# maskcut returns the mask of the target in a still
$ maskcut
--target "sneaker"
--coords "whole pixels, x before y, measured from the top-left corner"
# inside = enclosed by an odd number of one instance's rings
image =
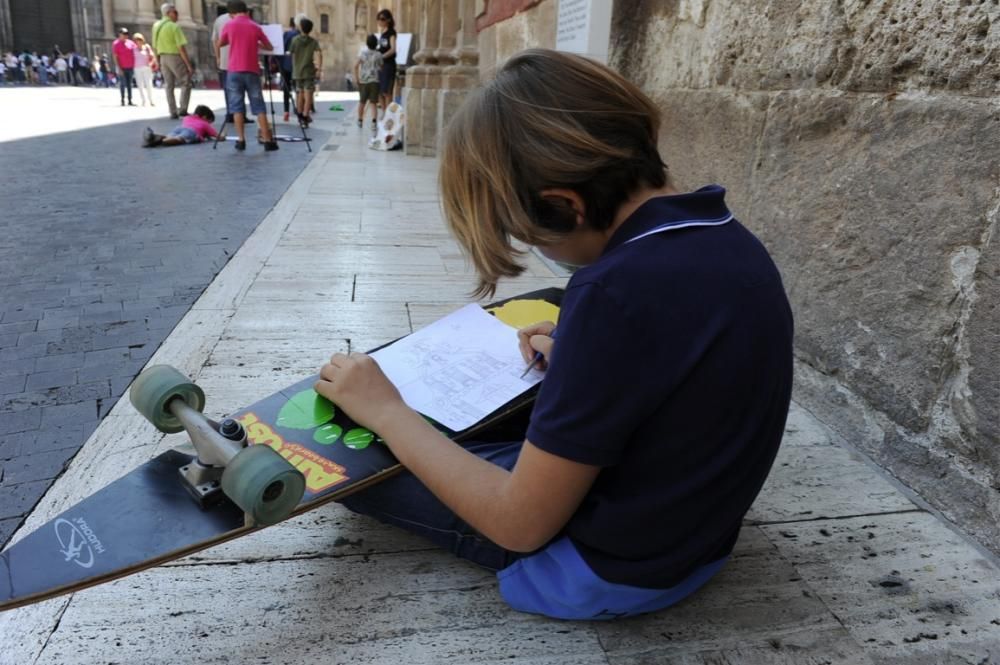
[[[137,105],[130,101],[129,101],[127,105],[130,106],[135,106]]]
[[[121,106],[125,107],[124,106],[126,105],[124,100],[121,101]]]
[[[246,144],[245,140],[237,140],[235,143],[235,149],[238,151],[244,151],[246,148]]]
[[[143,131],[142,138],[142,143],[143,147],[153,147],[154,132],[150,127],[146,127]]]
[[[189,115],[189,114],[186,110],[184,111],[180,111],[178,115],[181,117],[185,117]]]
[[[248,117],[246,117],[245,120],[245,124],[255,124],[255,121],[252,119]]]
[[[176,113],[171,113],[170,116],[171,119],[175,120],[179,118],[178,114]]]
[[[275,151],[279,150],[279,146],[276,140],[272,140],[272,141],[264,143],[264,151]]]

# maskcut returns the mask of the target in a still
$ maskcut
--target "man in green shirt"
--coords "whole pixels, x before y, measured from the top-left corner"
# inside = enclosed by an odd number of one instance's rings
[[[187,41],[182,29],[177,25],[178,13],[173,3],[164,3],[161,7],[162,18],[152,26],[152,44],[158,58],[164,81],[164,86],[171,119],[176,119],[180,116],[186,116],[190,97],[193,68],[185,48]],[[175,100],[174,87],[178,85],[181,89],[180,103]]]

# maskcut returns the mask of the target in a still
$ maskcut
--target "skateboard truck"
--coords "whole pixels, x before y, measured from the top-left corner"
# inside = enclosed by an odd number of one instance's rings
[[[198,456],[188,464],[178,469],[184,486],[201,507],[205,508],[218,502],[224,495],[221,484],[222,475],[230,461],[248,444],[245,431],[241,424],[234,419],[228,418],[218,423],[189,406],[181,399],[175,399],[168,402],[167,409],[184,425]]]
[[[164,365],[155,365],[145,369],[135,380],[129,392],[130,401],[143,416],[160,431],[168,434],[186,431],[196,449],[197,456],[179,469],[180,479],[187,490],[201,507],[208,507],[225,496],[243,510],[249,526],[273,524],[290,516],[305,494],[305,477],[289,461],[268,445],[248,445],[248,438],[242,426],[234,419],[226,419],[220,424],[202,415],[205,402],[204,392],[177,369]]]

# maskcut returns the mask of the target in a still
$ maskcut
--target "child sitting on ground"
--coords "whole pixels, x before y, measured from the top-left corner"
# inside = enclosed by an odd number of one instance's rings
[[[374,131],[377,122],[379,93],[379,84],[378,77],[383,64],[382,54],[378,50],[378,39],[376,35],[369,33],[366,43],[366,48],[359,55],[354,67],[355,79],[358,83],[360,100],[358,108],[358,127],[362,127],[369,103],[373,110],[372,126]]]
[[[205,105],[198,105],[193,113],[184,117],[180,126],[172,130],[166,135],[156,135],[150,127],[146,127],[143,133],[143,147],[173,146],[178,145],[200,143],[206,139],[215,137],[217,133],[212,124],[215,119],[213,111]]]
[[[296,90],[296,107],[299,120],[301,124],[308,125],[311,121],[310,112],[314,107],[313,98],[317,80],[320,78],[322,69],[322,53],[318,41],[310,36],[313,25],[311,20],[304,18],[299,23],[301,33],[292,40],[289,49],[292,55],[293,66],[292,75]]]
[[[531,325],[518,333],[525,365],[541,352],[545,375],[529,421],[514,441],[455,444],[409,407],[372,358],[362,353],[335,354],[322,369],[316,389],[362,426],[377,433],[407,471],[341,500],[345,507],[420,534],[452,552],[498,572],[500,594],[514,609],[567,619],[607,619],[663,609],[687,597],[717,574],[732,553],[743,519],[768,475],[783,434],[792,388],[792,315],[778,271],[761,242],[733,217],[717,184],[686,192],[676,189],[658,150],[661,110],[638,88],[604,65],[566,53],[537,49],[511,57],[490,81],[472,93],[452,118],[442,139],[439,179],[445,221],[479,274],[479,295],[493,296],[499,279],[521,274],[522,243],[538,247],[550,259],[579,266],[566,287],[558,322]]]

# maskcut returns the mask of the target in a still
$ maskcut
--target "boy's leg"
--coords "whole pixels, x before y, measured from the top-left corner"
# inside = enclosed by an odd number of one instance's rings
[[[308,87],[305,91],[305,95],[306,99],[307,109],[311,109],[314,108],[314,90]]]
[[[118,77],[119,89],[120,89],[121,105],[124,106],[126,97],[126,78],[123,71],[123,75]]]
[[[344,499],[340,503],[352,511],[366,515],[424,537],[457,556],[492,570],[503,569],[519,558],[521,554],[503,549],[477,532],[443,504],[410,472],[404,472]],[[519,442],[465,444],[466,449],[484,459],[509,470],[513,468],[523,443]]]
[[[259,76],[253,75],[241,74],[240,77],[248,99],[249,101],[251,114],[256,115],[259,125],[259,132],[262,139],[265,143],[269,143],[273,141],[273,136],[267,118],[267,109],[264,101],[261,83]],[[239,101],[242,103],[242,96]],[[244,94],[241,90],[240,95]]]
[[[244,95],[245,91],[242,78],[240,74],[235,72],[226,74],[226,98],[228,115],[230,116],[236,129],[238,141],[245,143],[245,136],[244,132],[245,122],[245,110]]]
[[[238,140],[241,142],[245,142],[244,128],[245,126],[245,115],[242,111],[233,113],[234,125],[236,129]]]

